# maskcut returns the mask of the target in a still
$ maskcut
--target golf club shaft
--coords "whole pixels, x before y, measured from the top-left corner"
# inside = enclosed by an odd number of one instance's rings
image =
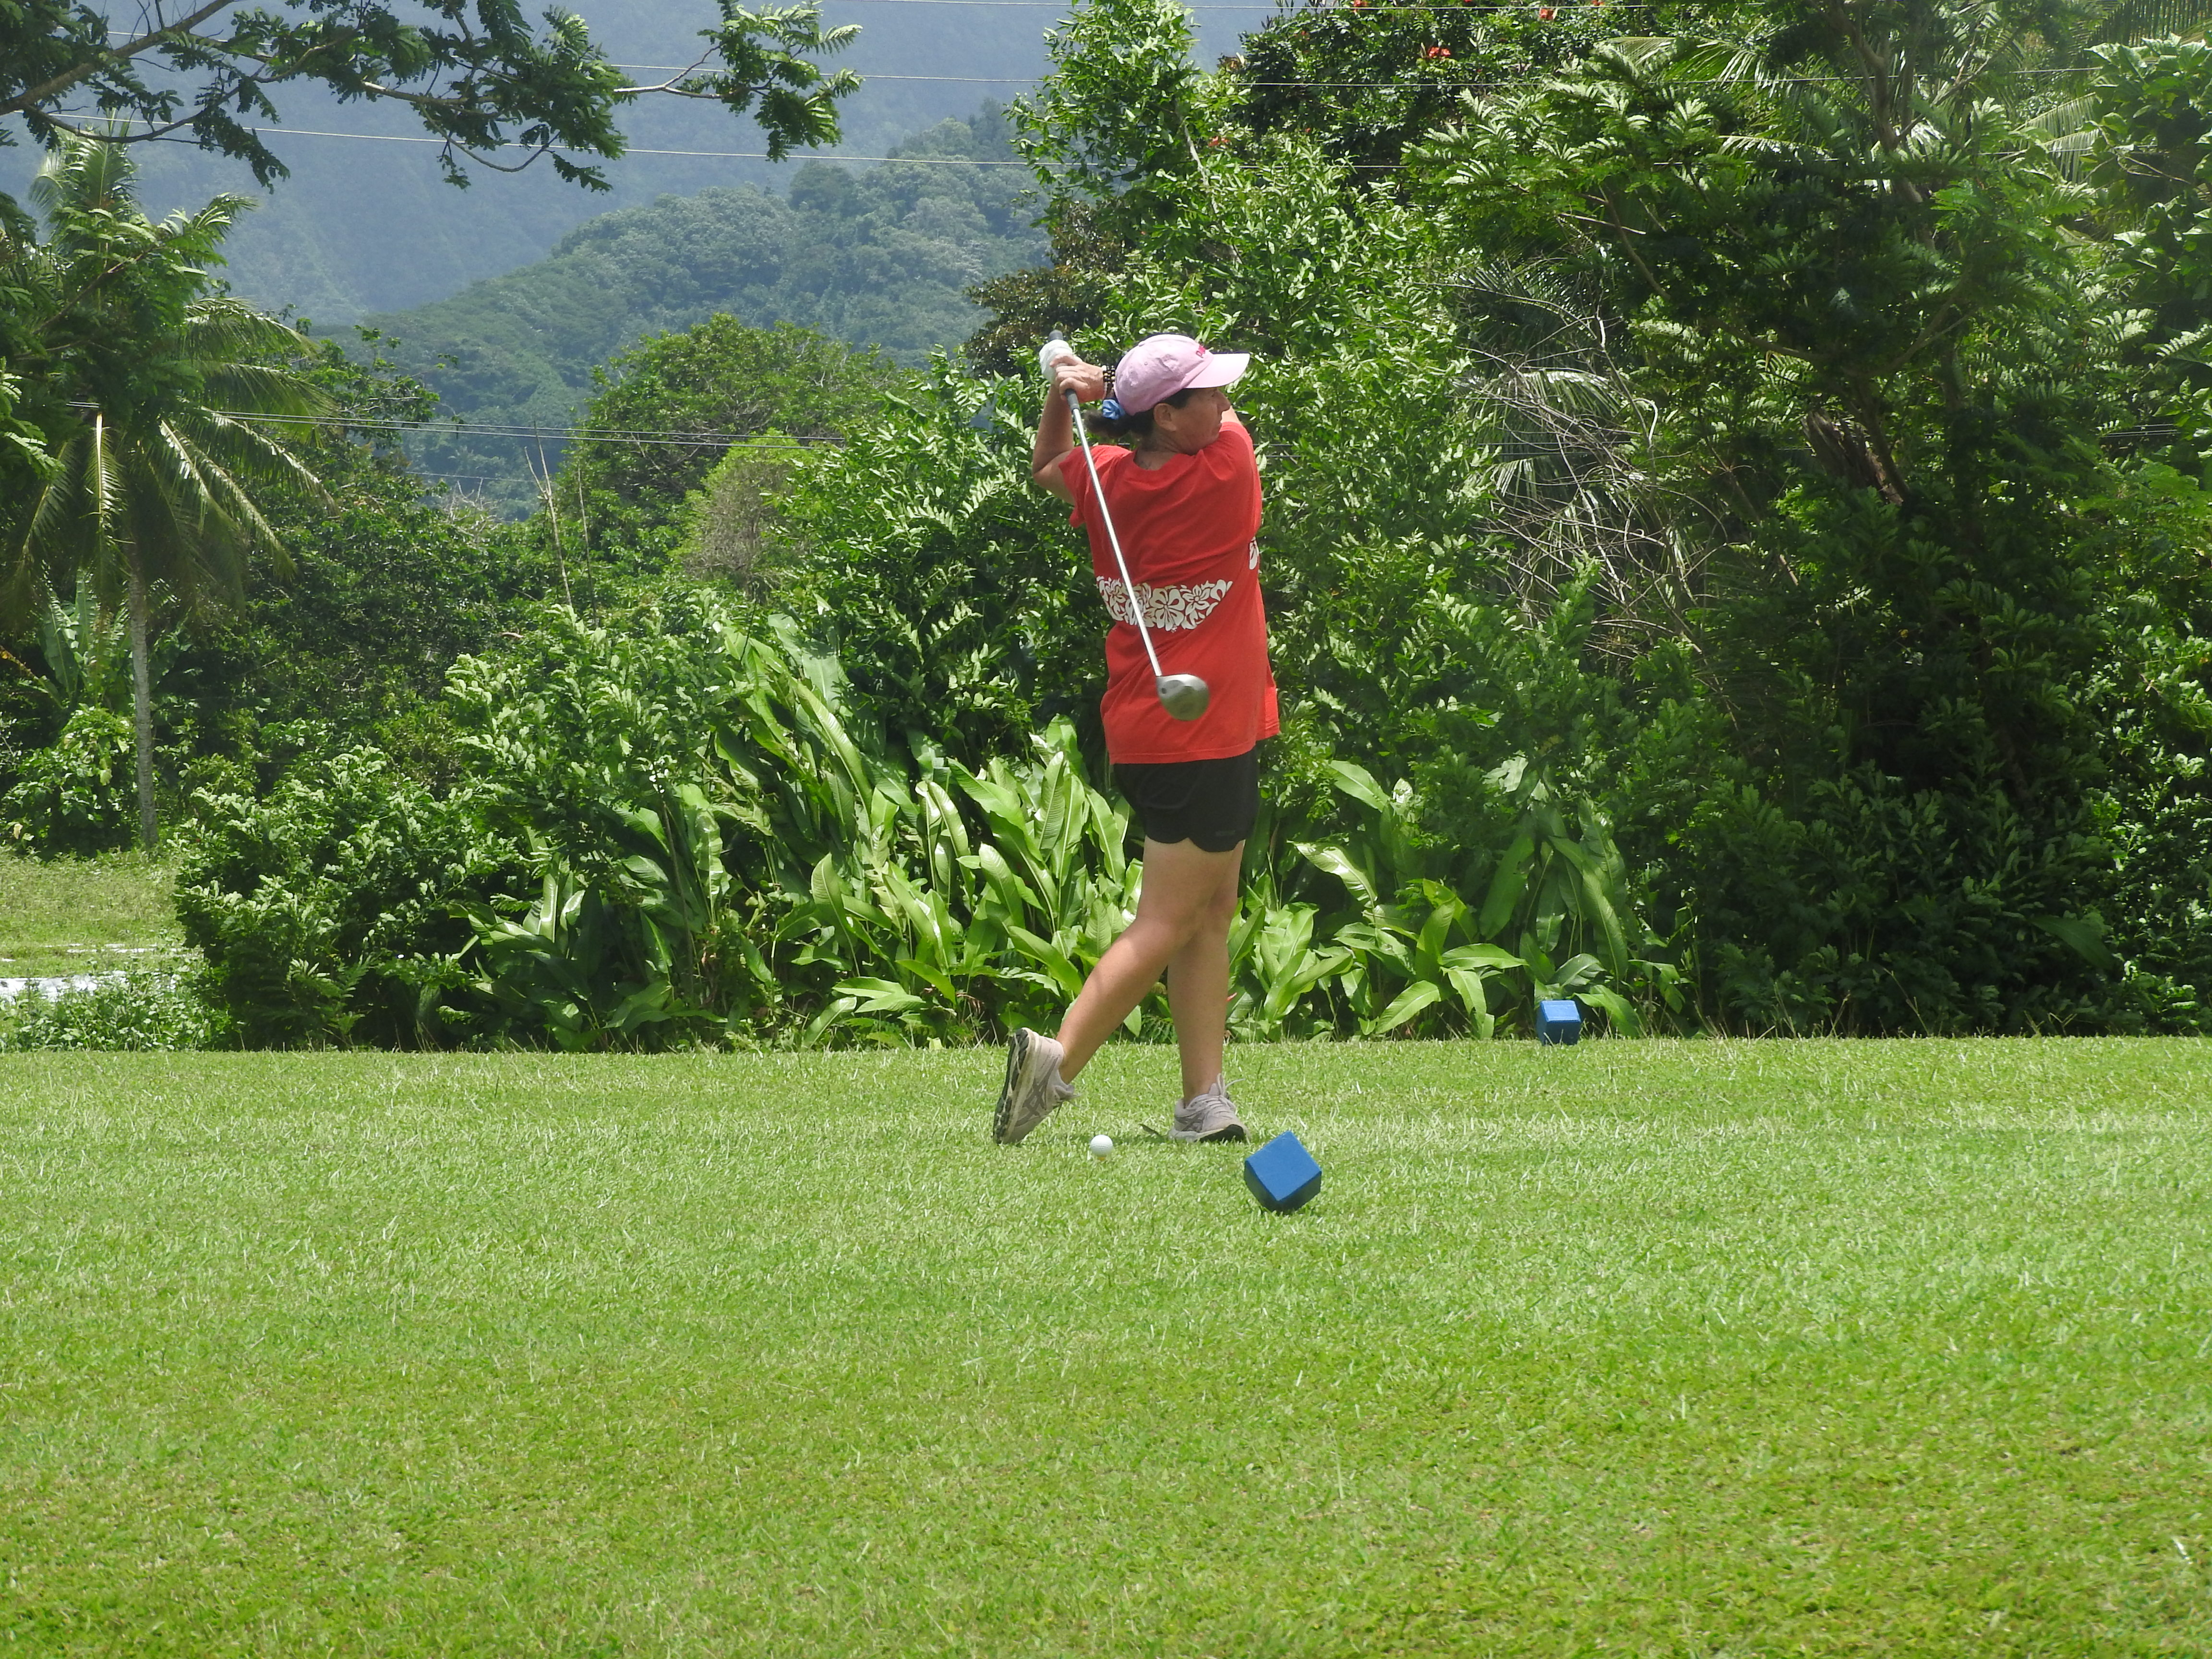
[[[1104,524],[1115,561],[1128,598],[1132,616],[1157,681],[1164,678],[1145,617],[1141,601],[1133,581],[1111,516],[1105,501],[1103,487],[1085,428],[1079,396],[1072,390],[1065,393],[1073,420],[1075,431],[1089,471],[1100,516]]]

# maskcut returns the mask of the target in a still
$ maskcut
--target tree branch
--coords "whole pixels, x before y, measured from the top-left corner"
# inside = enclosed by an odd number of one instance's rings
[[[198,10],[175,23],[139,37],[119,48],[103,52],[35,88],[29,88],[0,106],[0,116],[24,112],[67,90],[106,67],[125,61],[169,38],[191,31],[201,22],[235,3],[235,0],[210,0]]]
[[[696,97],[703,94],[681,93],[681,83],[697,73],[714,57],[711,51],[696,58],[693,64],[672,75],[669,80],[654,85],[626,86],[615,89],[617,96],[664,92]]]
[[[143,131],[127,132],[111,132],[106,130],[82,127],[60,116],[42,112],[40,118],[55,129],[76,137],[94,140],[103,143],[132,143],[159,140],[180,129],[190,126],[198,119],[202,112],[196,110],[192,114]]]

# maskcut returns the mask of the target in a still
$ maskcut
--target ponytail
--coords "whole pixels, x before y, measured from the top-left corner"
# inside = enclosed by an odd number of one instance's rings
[[[1097,410],[1085,416],[1086,428],[1093,440],[1115,440],[1150,437],[1155,420],[1152,408],[1135,412],[1125,410],[1117,400],[1109,397]],[[1181,409],[1185,406],[1195,388],[1186,388],[1160,400]]]

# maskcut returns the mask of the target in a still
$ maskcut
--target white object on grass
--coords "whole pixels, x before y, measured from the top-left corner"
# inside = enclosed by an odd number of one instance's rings
[[[1103,1158],[1110,1155],[1114,1150],[1114,1143],[1109,1135],[1101,1133],[1093,1137],[1090,1143],[1090,1151],[1095,1158]]]

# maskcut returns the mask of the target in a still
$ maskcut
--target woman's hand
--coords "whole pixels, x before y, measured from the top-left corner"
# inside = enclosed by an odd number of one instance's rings
[[[1066,397],[1072,392],[1079,402],[1091,402],[1104,397],[1103,369],[1069,356],[1057,359],[1051,366],[1051,392],[1044,400],[1032,457],[1032,480],[1040,489],[1065,501],[1073,498],[1060,470],[1060,460],[1077,447],[1077,438]]]
[[[1105,396],[1103,368],[1072,358],[1063,358],[1055,362],[1053,368],[1053,392],[1055,400],[1063,400],[1067,392],[1073,391],[1082,403],[1098,401]]]

